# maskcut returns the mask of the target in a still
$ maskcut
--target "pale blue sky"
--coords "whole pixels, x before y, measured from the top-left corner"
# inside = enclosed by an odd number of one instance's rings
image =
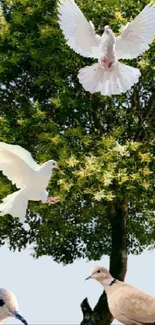
[[[88,275],[92,266],[97,265],[103,265],[108,268],[108,258],[104,257],[100,262],[88,262],[83,260],[77,261],[73,265],[63,266],[52,261],[52,258],[46,256],[36,260],[31,256],[31,248],[20,253],[16,252],[10,252],[6,246],[0,248],[1,271],[0,278],[0,287],[7,288],[13,291],[16,295],[18,300],[20,312],[30,324],[79,324],[81,320],[82,316],[80,309],[80,304],[83,298],[88,297],[91,306],[94,306],[98,298],[102,291],[102,287],[95,280],[85,281],[86,276]],[[155,296],[155,284],[154,280],[155,266],[155,252],[146,252],[139,256],[129,256],[128,269],[126,280],[129,283]],[[4,324],[21,324],[13,318],[9,318]]]

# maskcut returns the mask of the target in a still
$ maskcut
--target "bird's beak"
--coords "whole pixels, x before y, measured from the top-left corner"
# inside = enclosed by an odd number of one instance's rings
[[[91,274],[90,276],[88,276],[85,280],[91,279],[92,278]]]
[[[11,315],[12,313],[14,317],[20,320],[23,324],[28,325],[27,321],[16,311],[11,311]]]

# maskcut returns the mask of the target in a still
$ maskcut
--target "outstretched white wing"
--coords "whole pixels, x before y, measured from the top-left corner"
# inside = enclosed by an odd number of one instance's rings
[[[149,3],[141,12],[132,22],[127,24],[124,30],[120,36],[116,37],[116,55],[117,59],[131,59],[136,57],[141,54],[149,48],[149,44],[153,41],[155,34],[155,6],[153,3]]]
[[[32,157],[31,153],[25,149],[18,145],[13,145],[2,142],[0,142],[0,149],[2,149],[2,148],[7,150],[15,154],[25,161],[30,167],[34,169],[38,168],[38,164],[36,163]]]
[[[21,147],[16,145],[10,145],[6,143],[0,142],[0,169],[3,173],[4,175],[8,177],[8,179],[19,188],[22,188],[31,182],[32,182],[32,177],[34,170],[34,169],[38,168],[38,166],[33,159],[30,153]]]
[[[77,53],[80,54],[85,57],[89,57],[98,58],[100,54],[98,54],[101,41],[101,37],[97,34],[95,32],[94,26],[91,21],[89,23],[79,8],[74,1],[75,0],[60,0],[59,5],[58,3],[59,20],[60,18],[59,23],[64,35],[68,45]]]

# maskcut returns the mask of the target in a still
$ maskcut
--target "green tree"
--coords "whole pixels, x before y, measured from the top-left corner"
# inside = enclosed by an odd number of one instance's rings
[[[128,92],[120,96],[104,97],[99,94],[92,95],[84,91],[77,79],[77,72],[81,67],[92,63],[92,59],[85,59],[76,54],[66,45],[57,21],[56,0],[1,0],[0,29],[0,140],[14,144],[18,144],[29,150],[37,161],[42,162],[51,158],[57,160],[61,167],[61,173],[55,172],[49,185],[50,195],[60,195],[62,201],[51,208],[38,202],[30,202],[24,227],[18,219],[14,219],[10,216],[0,217],[0,241],[1,245],[8,241],[11,249],[23,249],[29,244],[33,244],[35,256],[50,255],[56,261],[64,264],[71,263],[78,258],[99,259],[104,255],[110,255],[110,270],[113,276],[124,281],[127,265],[127,255],[131,253],[138,254],[142,252],[144,248],[153,248],[155,243],[154,206],[155,202],[154,187],[155,178],[154,174],[155,116],[155,42],[151,45],[149,51],[131,62],[132,66],[139,67],[142,73],[139,83]],[[128,20],[135,17],[149,1],[117,0],[79,0],[77,2],[89,20],[92,20],[98,33],[102,33],[105,24],[110,24],[116,34]],[[111,323],[112,319],[108,309],[104,292],[92,311],[86,298],[82,303],[83,319],[82,324],[106,325]],[[1,175],[0,180],[0,194],[2,198],[15,189],[5,177]]]

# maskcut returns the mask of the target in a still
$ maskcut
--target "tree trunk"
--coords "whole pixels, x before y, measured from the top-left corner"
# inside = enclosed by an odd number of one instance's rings
[[[111,224],[112,230],[112,247],[110,257],[110,272],[114,278],[124,281],[126,273],[127,267],[127,260],[126,237],[126,221],[128,213],[128,202],[126,197],[121,202],[117,202],[115,205],[111,204],[108,212]],[[93,310],[91,308],[86,297],[81,304],[81,307],[83,315],[83,319],[80,325],[110,325],[113,320],[113,318],[109,310],[106,297],[106,293],[104,291]]]

